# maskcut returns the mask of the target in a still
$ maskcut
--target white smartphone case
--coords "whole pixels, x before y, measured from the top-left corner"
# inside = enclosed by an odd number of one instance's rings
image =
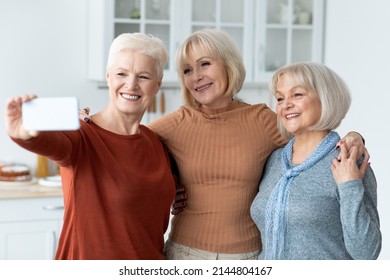
[[[44,97],[40,98],[37,98],[22,104],[23,121],[23,125],[26,130],[47,131],[53,131],[76,130],[80,127],[78,99],[75,97]]]

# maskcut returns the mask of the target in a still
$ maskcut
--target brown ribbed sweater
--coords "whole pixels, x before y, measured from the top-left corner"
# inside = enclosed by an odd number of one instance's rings
[[[196,110],[186,107],[182,107],[176,111],[149,124],[150,128],[157,133],[171,152],[177,162],[182,182],[188,195],[187,206],[183,212],[173,218],[169,238],[174,242],[195,248],[220,253],[240,253],[258,250],[261,246],[259,233],[249,214],[250,206],[257,192],[263,169],[266,160],[273,150],[283,145],[285,141],[278,132],[276,124],[276,114],[264,104],[251,105],[235,100],[228,106],[217,110],[207,109]]]

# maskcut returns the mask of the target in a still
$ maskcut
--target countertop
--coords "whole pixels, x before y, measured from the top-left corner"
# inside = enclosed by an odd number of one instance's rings
[[[41,197],[62,196],[63,194],[61,187],[53,187],[43,186],[38,184],[37,180],[27,183],[16,183],[0,182],[0,199],[7,199],[28,198]]]

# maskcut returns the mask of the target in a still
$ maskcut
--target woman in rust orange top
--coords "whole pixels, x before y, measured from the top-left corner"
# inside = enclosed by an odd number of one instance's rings
[[[106,108],[92,116],[90,123],[83,123],[78,131],[32,133],[23,129],[21,105],[37,96],[27,96],[10,98],[7,103],[5,112],[7,131],[14,141],[24,148],[54,160],[61,166],[61,170],[65,207],[64,222],[56,255],[56,259],[163,259],[164,233],[168,225],[170,207],[174,197],[175,187],[167,154],[160,141],[151,130],[140,124],[143,114],[159,90],[167,57],[167,52],[161,40],[153,37],[139,34],[122,34],[115,39],[110,50],[106,75],[109,91],[109,102]]]

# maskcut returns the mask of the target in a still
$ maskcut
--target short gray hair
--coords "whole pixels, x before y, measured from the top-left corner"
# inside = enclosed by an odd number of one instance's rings
[[[319,121],[308,129],[313,130],[332,130],[336,129],[344,118],[348,111],[351,103],[351,95],[347,86],[341,77],[328,67],[322,64],[313,62],[301,63],[291,64],[278,69],[274,74],[269,84],[269,90],[275,95],[279,78],[283,75],[287,76],[293,87],[299,86],[315,94],[319,97],[321,104],[321,116]],[[278,117],[278,128],[282,135],[288,139],[291,137],[291,134],[284,129],[281,122]]]
[[[166,47],[161,39],[158,38],[151,35],[147,35],[142,33],[122,33],[114,39],[111,45],[108,56],[107,64],[107,68],[111,67],[113,60],[114,55],[124,49],[131,49],[143,54],[147,55],[154,59],[156,66],[156,71],[160,79],[163,75],[163,73],[168,57],[168,53]]]

